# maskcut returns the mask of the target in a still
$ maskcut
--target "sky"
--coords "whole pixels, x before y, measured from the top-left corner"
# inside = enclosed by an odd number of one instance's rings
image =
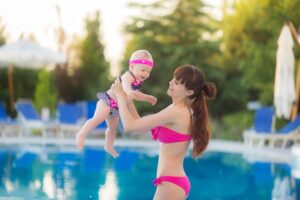
[[[0,11],[1,23],[5,25],[5,29],[8,36],[8,42],[16,42],[22,33],[25,37],[32,33],[33,33],[38,43],[53,50],[57,50],[58,49],[56,40],[53,31],[59,27],[59,20],[56,8],[58,4],[60,8],[61,22],[68,38],[74,35],[82,36],[84,29],[84,19],[89,15],[94,13],[99,9],[101,16],[101,31],[103,38],[103,42],[106,48],[105,53],[106,58],[114,65],[116,66],[123,52],[125,42],[121,32],[122,26],[127,18],[139,14],[137,10],[133,10],[127,7],[128,2],[147,3],[153,2],[153,0],[111,0],[107,1],[101,0],[0,0]],[[223,0],[205,0],[208,2],[218,8]],[[218,11],[216,8],[215,12],[218,16]]]

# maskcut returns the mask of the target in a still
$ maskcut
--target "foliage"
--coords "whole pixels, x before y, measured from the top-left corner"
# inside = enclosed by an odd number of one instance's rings
[[[127,40],[127,44],[121,65],[121,71],[128,70],[128,60],[132,52],[138,49],[148,49],[152,54],[155,62],[155,66],[149,78],[145,83],[143,91],[158,97],[158,103],[155,107],[143,102],[137,103],[139,110],[145,113],[158,111],[171,102],[166,93],[169,81],[172,77],[173,72],[176,67],[186,63],[195,65],[201,68],[206,75],[207,80],[216,83],[218,90],[217,97],[210,107],[213,118],[214,137],[229,139],[241,139],[242,130],[252,124],[252,113],[245,111],[247,102],[255,100],[265,105],[273,104],[273,94],[277,41],[281,28],[286,20],[290,20],[296,27],[300,27],[300,7],[299,0],[243,0],[227,1],[233,3],[228,7],[225,3],[223,18],[219,21],[212,19],[212,14],[207,12],[208,6],[204,4],[202,0],[157,0],[156,2],[146,5],[131,3],[130,6],[140,11],[141,15],[131,18],[124,27],[124,36]],[[56,66],[54,80],[58,93],[59,101],[75,101],[95,98],[96,91],[107,90],[110,84],[109,65],[104,56],[105,47],[102,43],[100,16],[98,11],[95,16],[85,19],[85,29],[86,33],[84,37],[75,41],[72,48],[76,51],[76,56],[70,57],[67,65]],[[15,92],[16,98],[32,98],[37,80],[37,71],[20,69],[15,68],[14,76]],[[0,69],[0,94],[1,100],[8,104],[7,69]],[[5,43],[5,27],[0,21],[0,45]],[[299,48],[294,48],[296,59],[300,58]],[[278,120],[279,127],[286,122]],[[44,83],[40,83],[37,88],[41,87]]]
[[[5,89],[5,87],[7,84],[7,78],[5,83],[5,77],[7,77],[7,73],[6,70],[0,70],[0,98],[2,102],[0,103],[6,103],[4,104],[8,105],[8,90]],[[2,23],[2,19],[0,17],[0,46],[2,46],[6,41],[4,33],[5,31],[5,27]]]
[[[78,85],[77,84],[78,93],[80,93],[79,97],[82,99],[88,99],[95,98],[95,94],[100,90],[107,90],[109,85],[109,64],[106,60],[104,54],[104,46],[101,42],[100,25],[100,15],[98,11],[94,18],[86,18],[85,23],[86,35],[79,44],[79,57],[81,62],[77,71],[75,77],[77,77]]]
[[[49,107],[53,114],[54,110],[55,112],[57,98],[57,94],[56,92],[52,73],[45,70],[41,70],[38,75],[38,80],[37,85],[35,90],[34,99],[35,106],[39,109],[37,110],[41,110],[42,107]]]
[[[220,66],[226,75],[222,83],[223,88],[219,91],[219,95],[217,101],[224,107],[219,109],[222,113],[222,126],[223,132],[221,138],[241,139],[242,130],[247,127],[245,121],[251,122],[251,115],[247,114],[243,115],[247,101],[258,101],[265,105],[273,105],[273,92],[275,71],[276,59],[277,42],[282,26],[286,20],[291,20],[297,28],[299,25],[300,13],[295,11],[300,9],[300,4],[295,0],[255,0],[251,1],[241,0],[236,0],[231,8],[225,8],[224,14],[220,28],[223,34],[221,40],[221,48],[222,54],[219,60]]]
[[[5,44],[6,40],[5,33],[5,26],[6,25],[2,24],[2,20],[0,16],[0,46],[4,44]]]
[[[35,89],[37,81],[37,75],[38,71],[30,69],[26,69],[14,67],[13,72],[13,76],[14,94],[15,100],[22,99],[33,99]],[[8,106],[9,108],[9,90],[8,85],[7,68],[3,68],[5,69],[0,69],[0,87],[1,92],[0,93],[1,101],[3,101],[7,108]]]
[[[229,140],[237,140],[242,141],[242,134],[241,134],[245,128],[249,128],[251,127],[253,123],[254,113],[253,113],[249,111],[240,111],[242,112],[231,113],[233,114],[228,114],[219,119],[215,118],[212,121],[212,133],[213,133],[212,137],[215,138]]]
[[[228,87],[225,85],[225,92],[222,94],[227,95],[227,89],[232,89],[234,93],[238,93],[240,97],[227,98],[225,95],[224,102],[227,102],[231,100],[237,103],[239,110],[244,107],[247,101],[254,100],[258,100],[264,104],[272,104],[273,98],[273,89],[275,70],[277,40],[284,22],[288,19],[294,22],[299,22],[300,16],[297,12],[291,12],[300,9],[299,3],[295,0],[260,0],[244,1],[235,1],[231,13],[224,13],[223,22],[221,28],[223,32],[222,43],[223,56],[222,61],[222,67],[226,72],[226,82],[230,85],[236,85],[230,82],[239,82],[239,87]],[[243,101],[238,102],[241,96]],[[234,74],[233,78],[230,74]],[[241,89],[245,91],[243,93]]]
[[[144,89],[146,93],[152,94],[158,98],[158,104],[153,108],[144,104],[142,112],[153,112],[153,110],[159,110],[166,106],[170,101],[166,94],[168,86],[168,82],[172,77],[174,69],[179,66],[185,64],[192,64],[201,67],[206,74],[208,80],[213,81],[217,79],[222,79],[222,72],[211,61],[212,57],[218,53],[218,41],[212,37],[214,22],[204,11],[205,6],[202,1],[196,0],[181,0],[175,1],[170,0],[166,1],[158,1],[148,6],[144,6],[137,4],[132,4],[133,7],[140,8],[145,15],[139,17],[135,17],[126,25],[124,30],[127,34],[129,38],[122,67],[124,72],[128,67],[127,63],[131,53],[137,49],[146,49],[151,52],[155,63],[155,66],[149,78],[145,83]],[[153,17],[152,13],[159,13]]]
[[[81,100],[95,99],[98,91],[108,90],[110,77],[109,70],[109,63],[105,60],[104,51],[105,48],[101,41],[102,40],[100,32],[101,27],[100,18],[100,13],[96,11],[95,15],[85,18],[85,35],[83,38],[75,39],[69,48],[69,56],[70,60],[67,65],[57,66],[55,70],[55,81],[59,96],[59,101],[70,102]]]

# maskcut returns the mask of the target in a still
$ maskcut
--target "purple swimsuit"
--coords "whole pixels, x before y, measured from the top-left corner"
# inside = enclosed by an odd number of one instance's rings
[[[119,112],[117,102],[113,99],[111,98],[107,92],[100,92],[102,93],[97,93],[97,96],[99,100],[103,100],[110,108],[110,115],[117,117],[121,116],[119,114]],[[134,80],[131,84],[132,91],[133,90],[138,90],[142,88],[143,82],[142,82],[138,80],[137,79],[131,71],[129,71],[132,76],[133,76]]]

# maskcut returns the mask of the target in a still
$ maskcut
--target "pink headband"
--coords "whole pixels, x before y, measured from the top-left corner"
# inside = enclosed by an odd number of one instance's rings
[[[135,60],[131,60],[130,59],[129,64],[143,64],[147,65],[151,67],[154,67],[154,62],[150,61],[151,60],[139,59],[133,59]]]

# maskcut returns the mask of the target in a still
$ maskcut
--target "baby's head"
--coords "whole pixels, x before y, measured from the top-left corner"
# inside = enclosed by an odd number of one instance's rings
[[[129,69],[139,81],[143,81],[146,80],[149,76],[151,72],[153,67],[154,67],[154,63],[151,54],[146,50],[138,50],[134,52],[133,53],[130,58],[129,63]]]

